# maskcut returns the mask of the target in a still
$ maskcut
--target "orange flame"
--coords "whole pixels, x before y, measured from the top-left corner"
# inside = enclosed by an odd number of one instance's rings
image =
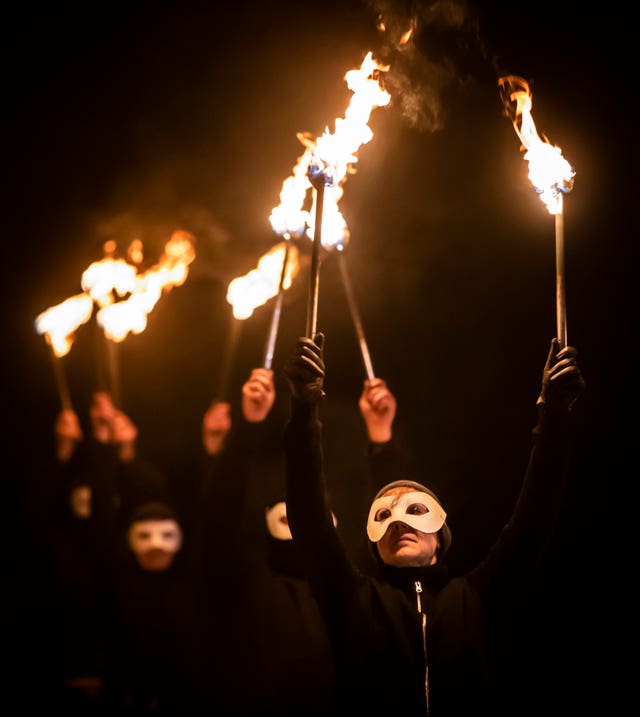
[[[51,347],[56,357],[61,357],[67,354],[70,350],[74,340],[74,333],[80,326],[88,321],[93,309],[93,300],[86,292],[69,298],[57,305],[50,308],[39,314],[35,321],[36,332],[40,335],[44,335],[47,342]]]
[[[303,132],[297,135],[305,150],[294,167],[293,174],[284,181],[280,196],[280,204],[271,211],[270,220],[274,232],[285,237],[306,235],[313,240],[314,228],[311,217],[315,215],[315,193],[312,199],[310,211],[303,208],[312,184],[308,176],[310,171],[317,176],[321,172],[325,178],[322,244],[327,249],[348,239],[347,225],[338,208],[343,192],[342,185],[348,172],[354,173],[353,165],[357,162],[356,151],[373,138],[373,132],[367,123],[374,108],[389,105],[390,95],[380,84],[381,73],[388,71],[390,67],[377,63],[370,51],[365,57],[360,68],[348,71],[345,76],[348,88],[354,93],[344,117],[336,119],[333,134],[327,128],[324,134],[315,140]]]
[[[226,298],[233,308],[233,314],[236,319],[248,319],[257,307],[262,305],[279,292],[284,260],[287,255],[287,242],[283,241],[273,247],[261,257],[256,268],[244,275],[236,278],[231,281],[228,287]],[[298,257],[298,251],[294,244],[290,244],[282,285],[283,290],[289,289],[299,270]]]
[[[114,303],[116,297],[123,297],[135,290],[137,268],[122,259],[117,259],[106,257],[101,260],[91,263],[81,276],[81,285],[83,290],[88,293],[99,306],[105,306]]]
[[[137,274],[137,268],[123,260],[114,258],[115,242],[109,241],[104,244],[105,258],[93,263],[83,272],[81,279],[83,293],[69,298],[41,313],[34,322],[37,334],[44,335],[56,357],[62,357],[69,352],[73,343],[75,331],[90,318],[95,302],[100,308],[96,315],[96,321],[103,329],[107,338],[118,342],[123,340],[129,332],[140,333],[146,328],[148,315],[159,299],[163,290],[182,285],[187,277],[189,264],[195,259],[194,236],[183,230],[175,230],[166,244],[159,263],[141,275]],[[142,261],[142,242],[134,239],[128,253],[136,260]]]
[[[129,290],[130,295],[125,300],[116,302],[104,302],[104,291],[108,286],[110,281],[120,274],[110,273],[101,283],[99,273],[97,285],[102,288],[98,295],[103,297],[102,307],[96,315],[97,322],[104,330],[106,337],[116,342],[121,342],[129,333],[140,334],[147,326],[147,317],[159,300],[163,291],[183,284],[188,275],[188,267],[195,258],[194,237],[186,231],[176,230],[166,244],[159,262],[141,275],[137,275],[134,268],[133,284]],[[94,263],[93,267],[101,265],[108,272],[112,271],[113,267],[108,260]],[[115,285],[110,287],[122,296],[122,292]],[[113,295],[111,290],[106,296]]]
[[[552,215],[556,215],[562,212],[562,196],[573,188],[575,171],[562,155],[560,149],[539,137],[531,114],[532,104],[532,96],[528,83],[522,78],[515,76],[506,76],[499,79],[498,83],[505,109],[505,113],[512,121],[516,132],[522,143],[521,149],[525,152],[524,157],[529,163],[529,179]]]

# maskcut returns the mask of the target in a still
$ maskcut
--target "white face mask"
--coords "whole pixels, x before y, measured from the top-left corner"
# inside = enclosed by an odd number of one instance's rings
[[[442,528],[446,519],[446,514],[442,507],[431,495],[418,491],[399,494],[391,494],[375,499],[371,506],[367,523],[367,535],[372,542],[378,542],[384,535],[391,522],[403,522],[411,527],[424,533],[436,533]]]
[[[176,553],[180,550],[182,543],[182,530],[176,521],[172,519],[151,519],[138,521],[131,524],[128,533],[128,544],[136,556],[141,567],[153,571],[164,570],[170,566]]]
[[[273,537],[279,540],[292,540],[292,535],[289,526],[286,514],[286,503],[283,501],[279,501],[272,506],[266,509],[266,521],[269,532]]]

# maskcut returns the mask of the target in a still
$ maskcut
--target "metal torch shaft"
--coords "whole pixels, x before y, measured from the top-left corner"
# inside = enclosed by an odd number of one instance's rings
[[[566,298],[565,293],[564,241],[564,226],[563,211],[561,207],[561,211],[555,215],[555,239],[556,261],[556,309],[557,337],[562,349],[567,346]]]
[[[237,342],[240,331],[240,320],[236,319],[232,312],[230,319],[228,335],[224,348],[224,353],[222,359],[216,395],[214,400],[221,401],[228,401],[228,394],[232,363],[235,358]]]
[[[116,342],[112,339],[106,338],[109,373],[109,389],[112,400],[114,404],[117,408],[122,408],[121,398],[120,377],[119,348]]]
[[[338,261],[349,307],[359,343],[366,375],[369,380],[375,377],[369,352],[363,329],[359,311],[355,299],[347,269],[346,262],[343,251],[338,251]]]
[[[319,272],[322,225],[322,221],[324,198],[324,178],[322,175],[313,182],[316,192],[315,225],[311,259],[310,274],[310,282],[308,298],[306,330],[305,335],[309,338],[313,339],[316,333],[317,327],[318,298],[319,292]]]
[[[61,358],[57,357],[52,348],[51,353],[53,364],[55,378],[62,410],[72,409],[72,407],[68,385],[61,361]]]
[[[278,330],[283,301],[284,289],[284,283],[288,261],[290,248],[290,244],[287,240],[285,251],[279,285],[278,293],[273,312],[263,363],[263,367],[267,369],[271,369],[272,365],[276,338]]]

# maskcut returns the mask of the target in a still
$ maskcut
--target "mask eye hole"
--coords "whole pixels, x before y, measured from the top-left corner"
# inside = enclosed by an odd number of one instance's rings
[[[406,513],[410,515],[423,515],[429,512],[428,508],[424,504],[420,503],[414,503],[407,507]]]
[[[386,519],[391,516],[391,511],[387,508],[381,508],[376,512],[375,517],[375,521],[378,522],[384,521]]]

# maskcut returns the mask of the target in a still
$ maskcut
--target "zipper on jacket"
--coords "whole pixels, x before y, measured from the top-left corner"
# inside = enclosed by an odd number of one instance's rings
[[[429,669],[427,653],[426,628],[427,622],[427,615],[422,609],[422,586],[420,581],[415,581],[414,586],[416,594],[417,608],[421,616],[423,650],[425,661],[425,687],[426,711],[427,717],[429,714]]]

